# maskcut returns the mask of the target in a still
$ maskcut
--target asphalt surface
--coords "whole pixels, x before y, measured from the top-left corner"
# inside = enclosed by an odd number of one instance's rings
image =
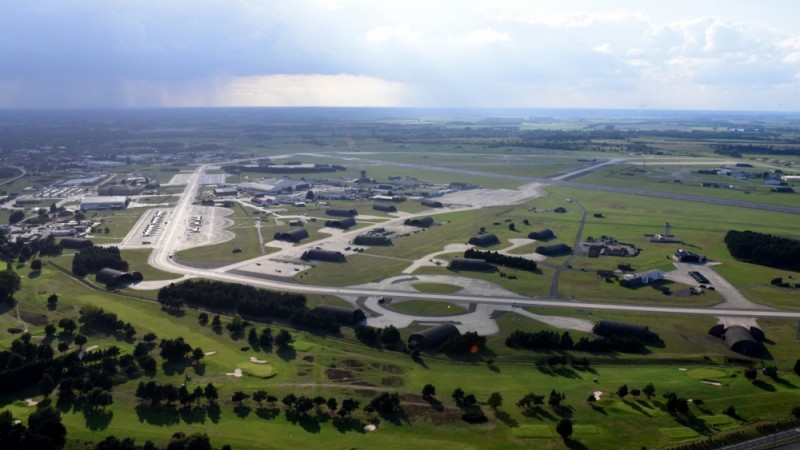
[[[755,450],[768,449],[789,450],[800,449],[800,428],[780,432],[734,445],[724,447],[720,450]]]

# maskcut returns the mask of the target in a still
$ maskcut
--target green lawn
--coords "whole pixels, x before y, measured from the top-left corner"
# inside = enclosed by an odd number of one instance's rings
[[[446,302],[418,300],[410,300],[406,301],[393,301],[389,306],[390,309],[406,313],[434,316],[443,316],[463,314],[467,311],[463,306]]]
[[[421,292],[433,293],[446,294],[455,292],[461,289],[461,287],[453,285],[441,283],[414,283],[412,286],[416,289]]]
[[[153,250],[149,249],[127,249],[125,250],[121,250],[122,258],[129,263],[129,271],[132,272],[137,271],[143,274],[145,281],[156,280],[166,280],[180,278],[182,275],[167,272],[154,268],[147,263],[149,256]]]

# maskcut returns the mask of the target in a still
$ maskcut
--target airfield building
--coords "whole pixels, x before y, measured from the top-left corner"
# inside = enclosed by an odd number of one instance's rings
[[[548,241],[554,239],[555,235],[551,229],[546,228],[540,230],[529,233],[528,238],[540,241]]]
[[[431,216],[424,216],[426,217],[413,218],[405,220],[404,223],[405,225],[423,228],[427,228],[433,225],[434,222]]]
[[[337,217],[353,217],[358,215],[357,210],[353,209],[346,210],[345,209],[330,208],[326,210],[326,215]]]
[[[87,196],[82,199],[80,207],[81,210],[100,210],[123,209],[127,207],[129,199],[124,196]]]
[[[429,199],[423,199],[420,203],[421,205],[432,208],[441,208],[444,206],[442,202]]]
[[[460,335],[460,333],[454,324],[446,323],[425,330],[421,332],[412,334],[408,339],[408,347],[412,350],[431,350],[437,348],[452,336]]]
[[[366,319],[364,311],[358,308],[351,308],[328,305],[318,305],[313,310],[314,312],[319,313],[327,314],[333,317],[339,323],[345,325],[355,325]]]
[[[353,240],[353,244],[363,246],[392,246],[392,240],[384,236],[374,235],[370,235],[366,234],[364,235],[359,235]]]
[[[741,354],[750,356],[758,354],[761,350],[761,344],[754,336],[749,329],[742,326],[735,325],[726,328],[723,336],[726,346],[733,351]]]
[[[274,238],[276,240],[291,242],[297,243],[304,239],[309,238],[309,232],[304,228],[300,228],[285,232],[281,232],[275,233]]]
[[[314,261],[333,262],[342,263],[347,261],[344,254],[338,251],[334,251],[317,249],[311,249],[304,252],[301,257],[302,261]]]
[[[629,274],[627,278],[620,280],[620,285],[627,287],[633,287],[642,285],[646,285],[663,278],[664,274],[662,271],[656,269],[648,271],[634,274],[632,277]]]
[[[396,206],[392,205],[376,204],[374,204],[372,208],[372,209],[376,211],[387,212],[394,213],[392,212],[397,212],[397,210]]]
[[[478,235],[471,238],[468,242],[469,244],[479,246],[489,246],[501,243],[495,234],[481,234],[483,235]]]
[[[347,229],[356,226],[357,224],[355,219],[351,217],[341,219],[333,220],[329,220],[325,222],[325,226],[328,227],[342,229]]]
[[[703,257],[694,253],[681,248],[679,248],[674,252],[673,258],[676,262],[693,263],[699,263],[705,261],[705,257]]]
[[[128,273],[109,268],[104,268],[98,271],[95,278],[97,282],[105,284],[108,286],[117,286],[131,284],[133,281],[133,276]]]
[[[552,256],[563,255],[567,254],[572,253],[572,248],[565,244],[561,243],[562,244],[554,244],[543,246],[538,246],[534,252],[547,256]]]

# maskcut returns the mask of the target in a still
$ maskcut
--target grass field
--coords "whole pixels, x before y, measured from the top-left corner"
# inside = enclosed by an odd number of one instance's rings
[[[421,292],[434,293],[446,294],[455,292],[461,289],[461,287],[442,283],[414,283],[413,286],[416,289]]]
[[[82,409],[63,408],[62,417],[72,439],[98,440],[110,434],[164,442],[176,431],[208,433],[215,445],[229,444],[240,449],[262,449],[268,432],[271,448],[315,447],[322,439],[332,447],[405,448],[409,445],[448,448],[564,448],[554,430],[560,414],[547,407],[535,414],[524,414],[512,404],[528,391],[546,394],[552,389],[565,393],[569,414],[576,422],[573,440],[586,448],[616,449],[622,440],[635,446],[652,448],[687,441],[711,434],[711,423],[730,430],[750,421],[783,418],[800,399],[799,378],[784,371],[782,384],[765,379],[757,386],[744,379],[739,368],[712,364],[686,351],[684,333],[698,337],[697,322],[703,318],[658,319],[656,328],[664,339],[666,347],[654,349],[653,355],[634,356],[627,365],[625,355],[594,360],[591,372],[569,370],[554,373],[536,370],[532,363],[539,353],[510,350],[500,343],[501,336],[490,338],[488,346],[494,354],[494,369],[474,362],[461,362],[442,355],[423,356],[424,366],[399,353],[373,350],[347,338],[291,332],[297,336],[293,353],[281,354],[239,349],[245,344],[196,324],[196,311],[180,316],[165,314],[154,304],[88,288],[46,265],[41,277],[27,281],[18,296],[24,317],[41,314],[53,321],[73,314],[83,304],[94,303],[134,323],[140,336],[152,330],[161,338],[183,337],[192,345],[216,353],[205,358],[202,367],[159,365],[154,381],[180,383],[190,373],[189,389],[212,382],[220,389],[219,409],[188,412],[179,409],[139,407],[133,395],[138,379],[114,387],[114,403],[102,414],[87,414]],[[251,400],[239,409],[229,398],[237,389],[251,394],[261,388],[280,398],[288,393],[343,398],[352,396],[365,404],[376,392],[370,385],[401,392],[405,416],[377,418],[378,432],[364,434],[359,429],[371,419],[359,411],[350,424],[338,429],[329,420],[292,422],[282,412],[274,416]],[[486,425],[468,425],[460,420],[460,413],[448,395],[459,386],[483,403],[492,391],[499,391],[505,400],[496,413],[481,405],[491,421]],[[690,406],[696,420],[690,428],[666,414],[659,395],[670,390],[688,398],[703,398],[703,407]],[[34,409],[24,405],[23,398],[42,399],[33,392],[25,391],[0,398],[2,407],[23,418]],[[618,386],[640,387],[651,382],[657,387],[657,398],[619,399],[613,394]],[[423,384],[433,383],[444,409],[438,412],[418,396]],[[503,315],[503,328],[537,329],[547,327],[519,316]],[[90,335],[88,345],[119,345],[125,353],[132,350],[132,344],[102,335]],[[332,368],[351,372],[357,384],[336,382],[327,375]],[[56,289],[61,299],[55,312],[46,310],[46,296]],[[674,363],[658,361],[680,357],[696,361],[683,372]],[[733,420],[719,412],[733,402],[741,420]],[[592,406],[582,400],[593,391],[602,391],[601,400]],[[646,315],[607,315],[629,321],[654,319]],[[706,377],[725,381],[722,388],[700,383]],[[2,328],[0,345],[9,346],[10,336]],[[240,378],[225,375],[238,367],[246,374]],[[31,328],[35,336],[42,333],[40,326]],[[792,351],[792,344],[774,344]],[[778,363],[786,371],[791,361]],[[251,356],[268,363],[251,363]],[[5,323],[11,316],[2,314],[0,320]],[[563,315],[569,310],[552,310]]]
[[[463,306],[446,302],[415,300],[409,300],[407,301],[393,301],[389,306],[390,309],[411,314],[416,314],[432,316],[443,316],[463,314],[467,311]]]
[[[171,273],[159,270],[149,265],[147,261],[152,250],[148,249],[127,249],[121,251],[122,258],[129,263],[129,272],[137,271],[141,273],[146,281],[155,280],[166,280],[180,278],[181,275]]]

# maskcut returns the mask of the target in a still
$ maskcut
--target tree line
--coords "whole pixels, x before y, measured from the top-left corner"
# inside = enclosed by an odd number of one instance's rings
[[[729,251],[734,258],[747,262],[786,270],[800,271],[800,241],[773,235],[751,231],[743,231],[729,230],[725,236],[724,241]]]
[[[520,330],[515,330],[506,339],[505,343],[507,347],[531,350],[574,350],[595,353],[623,352],[628,353],[642,353],[646,351],[646,342],[636,337],[612,335],[612,336],[592,338],[582,337],[575,343],[568,331],[560,335],[555,332],[546,330],[537,332],[531,332]]]
[[[243,315],[287,320],[292,324],[336,333],[340,330],[338,322],[332,315],[311,310],[306,307],[306,297],[301,294],[271,291],[241,284],[204,280],[188,280],[180,284],[171,284],[160,289],[158,295],[158,301],[166,308],[180,308],[185,304],[195,307],[209,308],[220,311],[228,311]]]
[[[506,255],[497,252],[487,251],[483,251],[472,248],[464,251],[464,257],[466,258],[483,259],[490,263],[502,266],[533,272],[537,270],[537,263],[534,261],[523,257]]]

